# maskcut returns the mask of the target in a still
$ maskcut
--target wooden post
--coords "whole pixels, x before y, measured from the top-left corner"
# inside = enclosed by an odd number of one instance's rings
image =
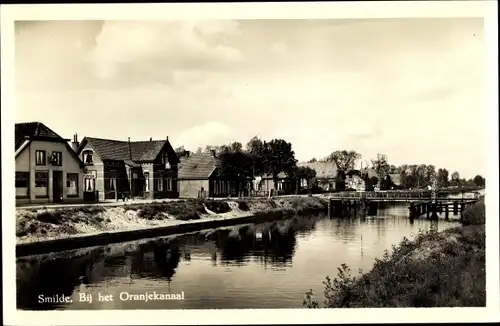
[[[431,218],[432,220],[436,220],[436,222],[439,218],[437,214],[437,203],[433,203],[432,205],[431,203],[432,213]]]
[[[430,205],[431,204],[427,203],[425,205],[426,214],[426,218],[429,219],[430,219]]]
[[[461,203],[460,206],[460,216],[463,217],[464,210],[465,208],[463,203]]]
[[[449,203],[445,204],[445,220],[449,220],[449,204],[447,204]]]
[[[454,216],[458,215],[458,203],[459,202],[455,201],[453,203],[453,214]]]
[[[331,217],[332,215],[332,208],[333,210],[332,203],[332,199],[330,198],[328,202],[328,217]]]
[[[410,222],[413,223],[413,221],[415,218],[416,213],[416,209],[415,205],[411,202],[409,208],[409,214]]]

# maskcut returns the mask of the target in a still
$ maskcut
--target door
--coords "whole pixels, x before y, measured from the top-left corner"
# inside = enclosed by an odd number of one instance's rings
[[[62,201],[63,193],[63,176],[62,171],[53,171],[53,181],[52,185],[53,195],[53,202],[60,202]]]

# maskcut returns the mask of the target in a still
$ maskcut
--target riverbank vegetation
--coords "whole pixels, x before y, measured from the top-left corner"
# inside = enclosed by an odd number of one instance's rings
[[[175,201],[147,204],[128,205],[116,207],[93,206],[70,208],[33,210],[16,210],[16,234],[18,243],[39,241],[48,239],[65,238],[80,235],[87,235],[105,232],[115,232],[175,225],[200,220],[237,218],[247,216],[273,214],[277,217],[326,211],[327,205],[326,200],[316,197],[291,197],[287,198],[262,199],[214,200],[208,199]]]
[[[412,241],[405,238],[398,246],[394,246],[392,254],[386,253],[382,259],[377,259],[372,270],[368,273],[352,276],[349,266],[343,265],[339,268],[337,277],[333,279],[327,277],[324,282],[325,288],[324,294],[325,298],[322,304],[315,299],[312,291],[307,291],[303,305],[309,308],[347,308],[406,307],[484,307],[486,303],[486,295],[484,201],[479,201],[464,214],[463,226],[450,229],[440,232],[422,232]]]

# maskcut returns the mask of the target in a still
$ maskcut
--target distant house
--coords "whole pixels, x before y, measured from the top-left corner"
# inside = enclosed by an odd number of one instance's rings
[[[257,189],[254,189],[258,192],[263,192],[268,193],[271,191],[278,194],[287,194],[294,193],[296,189],[295,183],[284,172],[278,173],[277,187],[275,187],[273,176],[269,174],[264,174],[260,176],[261,180],[259,184]]]
[[[365,181],[363,180],[361,171],[357,170],[351,170],[346,173],[346,177],[345,182],[346,189],[353,189],[356,191],[365,191],[366,185],[365,186]]]
[[[178,182],[179,196],[183,198],[225,197],[230,195],[234,196],[238,195],[237,187],[242,185],[236,185],[230,180],[223,180],[217,176],[218,171],[217,169],[218,163],[214,152],[198,153],[191,154],[189,151],[186,151],[186,156],[182,157],[179,169],[179,178]]]
[[[388,176],[392,182],[395,187],[401,187],[401,177],[399,173],[390,173]]]
[[[318,187],[326,191],[331,191],[335,190],[335,182],[338,175],[337,170],[337,165],[333,162],[322,162],[318,161],[316,162],[302,163],[298,163],[298,167],[308,167],[316,171],[316,177],[315,177]]]
[[[60,202],[68,200],[79,200],[83,198],[81,187],[83,179],[83,163],[73,151],[68,143],[69,139],[64,139],[41,122],[15,123],[15,175],[16,203],[37,203]]]
[[[177,183],[179,159],[168,139],[164,140],[134,141],[125,141],[87,137],[85,137],[80,144],[75,134],[72,145],[76,153],[84,163],[86,168],[84,187],[84,194],[88,200],[99,199],[97,200],[119,199],[125,196],[153,199],[158,198],[178,198]]]

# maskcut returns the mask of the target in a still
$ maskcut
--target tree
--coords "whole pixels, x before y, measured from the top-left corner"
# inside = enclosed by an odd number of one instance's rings
[[[269,142],[263,142],[263,158],[264,172],[270,174],[273,178],[275,189],[277,189],[278,177],[278,173],[285,172],[288,176],[293,175],[293,171],[296,165],[297,161],[295,157],[294,151],[292,149],[292,144],[282,139],[274,139]]]
[[[180,146],[175,149],[175,151],[178,157],[182,157],[185,156],[186,152],[187,152],[184,147],[185,146]]]
[[[315,170],[310,168],[311,167],[295,167],[294,170],[294,175],[293,175],[296,182],[296,193],[300,192],[299,191],[300,181],[304,178],[307,182],[307,188],[311,190],[311,182],[316,176],[316,172]]]
[[[338,175],[344,176],[341,178],[345,181],[345,173],[354,168],[356,160],[362,158],[360,154],[353,150],[349,151],[345,150],[340,150],[332,153],[324,159],[328,162],[335,162],[338,171],[343,173]]]
[[[202,147],[198,147],[196,153],[199,154],[203,153],[203,148]]]
[[[388,174],[390,173],[391,166],[388,164],[386,155],[378,153],[376,158],[375,160],[371,160],[371,162],[375,171],[381,180],[385,179]]]
[[[459,186],[460,184],[460,176],[459,172],[456,171],[452,173],[451,178],[451,184],[455,186]]]
[[[252,162],[253,172],[254,170],[254,175],[260,175],[265,172],[265,149],[264,142],[255,136],[247,143],[246,147],[246,151],[247,151]]]
[[[425,166],[425,184],[433,186],[433,182],[436,177],[436,170],[434,165],[429,165]]]
[[[313,158],[308,161],[308,163],[314,163],[318,161],[314,156]]]
[[[485,185],[485,181],[483,177],[479,175],[476,175],[473,180],[474,185],[478,187],[481,187]]]
[[[437,179],[438,187],[447,187],[449,184],[449,173],[447,169],[441,168],[440,168],[437,173]]]
[[[240,143],[231,143],[233,144],[219,146],[217,156],[218,166],[218,176],[227,180],[235,182],[239,185],[239,181],[245,181],[253,176],[252,162],[247,152],[243,151]]]

